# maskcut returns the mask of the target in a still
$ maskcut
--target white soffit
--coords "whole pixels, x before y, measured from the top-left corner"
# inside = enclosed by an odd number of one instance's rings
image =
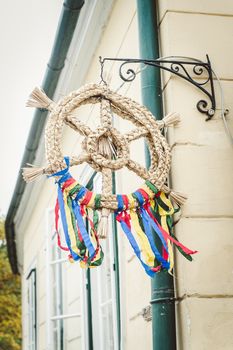
[[[67,69],[64,70],[58,84],[57,92],[61,94],[65,95],[71,91],[79,88],[83,83],[93,57],[99,44],[109,18],[116,0],[86,0],[82,13],[81,11],[80,19],[76,28],[67,57]],[[60,97],[58,94],[58,100]]]

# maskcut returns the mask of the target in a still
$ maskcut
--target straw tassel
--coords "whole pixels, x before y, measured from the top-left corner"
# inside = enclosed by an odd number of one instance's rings
[[[114,159],[115,156],[116,158],[116,148],[115,146],[109,138],[102,136],[104,137],[100,137],[98,145],[98,149],[99,153],[108,159]]]
[[[184,205],[188,198],[186,195],[177,191],[171,191],[170,194],[170,196],[174,201],[176,203],[180,206]]]
[[[174,202],[180,206],[184,205],[188,198],[186,195],[180,192],[171,190],[170,188],[165,185],[163,185],[162,190],[172,198]]]
[[[166,116],[160,121],[157,122],[160,128],[162,128],[172,126],[178,124],[180,121],[180,114],[176,112],[172,113],[170,113]]]
[[[36,86],[30,95],[28,100],[26,104],[27,107],[43,108],[48,110],[51,111],[55,108],[55,104],[45,93],[42,88],[37,87]]]
[[[26,164],[30,166],[28,167],[24,167],[22,172],[23,178],[25,181],[25,182],[29,183],[37,179],[42,175],[45,174],[45,168],[41,167],[35,167],[34,165]]]
[[[102,208],[100,222],[99,220],[98,230],[98,234],[99,238],[103,239],[107,238],[108,228],[108,219],[110,212],[108,209],[104,208]]]

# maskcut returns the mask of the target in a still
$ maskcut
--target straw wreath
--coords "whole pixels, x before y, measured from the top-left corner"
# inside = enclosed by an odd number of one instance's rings
[[[171,270],[173,266],[172,242],[188,260],[192,260],[190,255],[195,253],[184,246],[176,239],[172,232],[172,216],[175,210],[168,196],[180,206],[185,202],[186,196],[167,187],[167,180],[171,162],[171,150],[161,131],[164,127],[176,124],[179,120],[179,115],[175,113],[170,114],[160,121],[156,121],[148,109],[129,98],[114,92],[104,85],[88,84],[73,92],[56,103],[47,96],[42,89],[36,88],[29,97],[27,106],[48,109],[50,112],[45,130],[45,141],[47,166],[40,168],[32,166],[23,169],[23,176],[26,182],[33,181],[43,174],[55,177],[58,188],[58,197],[55,208],[55,224],[58,237],[58,243],[61,248],[70,252],[70,259],[79,260],[82,267],[93,267],[101,264],[103,257],[102,249],[99,242],[99,238],[105,238],[108,230],[108,219],[110,212],[114,213],[147,274],[151,276],[163,269]],[[95,170],[102,173],[102,194],[92,192],[75,180],[69,173],[69,167],[86,162]],[[122,168],[125,167],[134,172],[144,180],[144,184],[137,190],[130,194],[112,194],[112,172]],[[62,134],[64,123],[85,137],[82,143],[82,153],[77,157],[64,157],[61,150]],[[94,131],[74,115],[74,110],[82,105],[100,103],[100,124]],[[142,137],[146,138],[150,153],[151,164],[148,170],[130,158],[129,143]],[[112,113],[133,123],[135,127],[132,131],[122,134],[112,125]],[[59,213],[60,213],[67,246],[62,247],[58,229]],[[153,236],[157,233],[162,245],[162,253],[157,248]],[[89,221],[90,233],[86,229],[85,220]],[[90,217],[90,209],[93,219]],[[99,219],[99,211],[102,211]]]
[[[125,166],[145,180],[149,180],[153,184],[159,189],[169,194],[172,199],[181,206],[187,198],[182,193],[176,192],[170,189],[165,185],[170,168],[171,160],[171,155],[170,148],[165,138],[161,133],[161,129],[179,122],[179,115],[175,113],[170,114],[160,121],[156,121],[148,109],[129,98],[118,94],[112,91],[106,85],[89,84],[63,98],[56,105],[51,99],[47,97],[43,90],[36,87],[28,99],[27,106],[47,109],[51,112],[49,116],[45,132],[46,158],[49,165],[44,168],[31,167],[23,169],[23,176],[26,182],[32,181],[42,174],[48,174],[55,173],[65,167],[64,162],[64,157],[61,150],[62,129],[65,123],[75,130],[86,137],[82,145],[83,149],[83,154],[76,158],[71,158],[71,166],[85,162],[89,163],[95,170],[102,172],[103,179],[101,205],[103,208],[102,213],[103,221],[108,217],[110,209],[116,210],[117,206],[116,196],[112,194],[112,172]],[[101,124],[95,132],[72,114],[74,110],[84,104],[93,103],[101,103],[100,116],[100,120]],[[128,143],[145,136],[150,150],[151,165],[148,170],[129,158],[129,150]],[[136,128],[122,136],[112,125],[112,111],[122,118],[130,121],[135,124]],[[113,148],[116,148],[115,152],[117,156],[112,157]]]
[[[72,158],[71,165],[79,164],[85,161],[92,165],[98,170],[110,169],[112,171],[122,168],[124,166],[133,171],[144,179],[152,182],[158,188],[164,190],[173,196],[174,191],[171,191],[164,185],[167,179],[171,161],[171,155],[170,148],[160,130],[165,127],[175,124],[179,121],[179,115],[175,113],[170,114],[160,121],[156,121],[153,116],[145,107],[140,105],[128,97],[122,96],[112,91],[104,85],[89,84],[73,92],[66,97],[62,99],[56,104],[46,96],[42,89],[36,88],[32,93],[28,101],[27,106],[49,109],[51,112],[47,124],[45,133],[46,155],[48,166],[38,170],[38,175],[43,174],[50,174],[60,170],[65,167],[61,147],[62,130],[65,123],[81,134],[86,136],[86,142],[84,142],[84,153],[77,158]],[[101,103],[101,126],[94,132],[86,125],[71,113],[82,104],[87,104],[89,103]],[[147,170],[135,162],[129,159],[129,150],[127,145],[132,141],[141,137],[146,137],[150,149],[151,163],[149,170]],[[120,135],[118,131],[112,126],[112,111],[124,119],[131,120],[137,127],[125,135]],[[118,155],[116,160],[105,157],[103,149],[100,149],[104,147],[111,151],[110,135],[113,139],[114,147],[117,143],[117,148]],[[36,167],[24,168],[23,176],[27,182],[36,179]],[[106,176],[110,182],[111,173],[108,171]],[[95,146],[98,142],[99,154]],[[182,198],[179,204],[183,203]]]

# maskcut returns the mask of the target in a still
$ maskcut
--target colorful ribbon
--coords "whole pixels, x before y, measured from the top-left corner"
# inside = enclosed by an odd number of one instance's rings
[[[150,182],[146,181],[144,185],[132,194],[128,195],[116,195],[118,206],[115,216],[127,238],[135,254],[138,258],[146,273],[152,277],[158,272],[163,269],[171,271],[174,265],[174,261],[172,243],[188,260],[192,260],[191,255],[197,252],[189,249],[179,242],[172,232],[172,216],[176,211],[168,198],[164,192],[160,191]],[[69,251],[71,259],[80,261],[81,267],[94,267],[101,264],[104,256],[97,233],[98,219],[98,211],[101,207],[101,195],[93,193],[73,179],[69,172],[69,158],[65,157],[67,167],[51,176],[59,178],[56,182],[58,187],[58,195],[55,208],[55,225],[59,247],[65,251]],[[59,233],[59,213],[60,213],[66,244],[65,248],[61,243],[61,239]],[[90,217],[89,208],[93,207],[93,221]]]
[[[92,193],[85,188],[79,185],[72,177],[69,172],[69,159],[65,158],[67,168],[52,175],[52,176],[57,177],[61,176],[59,180],[56,181],[58,188],[58,195],[55,210],[55,226],[58,238],[58,244],[61,249],[71,252],[70,253],[69,257],[74,260],[79,260],[82,267],[91,267],[101,265],[104,255],[100,246],[98,236],[92,220],[86,213],[86,207],[92,198]],[[59,224],[59,211],[60,214],[67,247],[62,246],[58,228]],[[88,231],[84,219],[86,218],[90,226],[90,234]]]

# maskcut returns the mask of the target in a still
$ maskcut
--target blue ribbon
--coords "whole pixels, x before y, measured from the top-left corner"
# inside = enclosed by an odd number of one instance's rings
[[[150,227],[148,216],[147,218],[146,212],[144,208],[141,208],[141,215],[143,223],[145,233],[147,237],[150,244],[152,250],[155,255],[156,259],[160,262],[161,262],[163,268],[169,269],[170,265],[170,263],[165,260],[161,255],[155,244],[153,235],[151,229],[151,225]]]
[[[150,244],[152,250],[155,255],[156,259],[161,263],[163,268],[169,269],[170,265],[170,263],[165,260],[161,255],[155,244],[153,234],[151,229],[151,225],[159,237],[166,251],[168,251],[167,243],[166,242],[161,232],[153,220],[148,214],[144,208],[143,207],[144,202],[144,198],[140,192],[136,190],[133,194],[136,198],[140,206],[140,210],[144,228],[144,230]]]
[[[79,199],[80,199],[86,194],[87,190],[85,187],[81,187],[78,192],[75,198],[75,200],[77,203]]]
[[[94,257],[95,253],[95,249],[91,241],[85,225],[84,226],[83,218],[81,214],[80,205],[73,200],[72,203],[72,205],[75,217],[77,221],[77,225],[80,230],[80,231],[86,247],[89,252],[90,257],[91,259]]]
[[[147,216],[148,221],[152,227],[153,229],[159,237],[166,251],[168,252],[168,248],[166,240],[165,240],[161,231],[157,225],[154,221],[144,209],[143,210],[145,211],[145,215]]]
[[[140,206],[142,206],[144,203],[144,198],[140,192],[139,191],[135,191],[133,194],[135,198],[136,197],[137,200]]]
[[[53,174],[49,175],[48,174],[48,178],[57,176],[61,176],[67,174],[69,170],[70,162],[70,161],[69,157],[64,157],[65,162],[67,166],[66,168]]]
[[[65,174],[64,174],[58,181],[54,182],[58,184],[59,187],[61,185],[69,179],[73,177],[71,175],[69,172]]]
[[[117,195],[116,198],[117,196],[118,207],[117,211],[120,212],[124,209],[124,203],[122,195]]]
[[[68,227],[66,217],[64,205],[64,203],[62,190],[59,185],[58,188],[58,200],[61,216],[62,223],[63,227],[63,232],[64,230],[67,245],[74,260],[78,260],[80,259],[79,255],[78,255],[72,250],[71,245],[70,239],[68,231]]]
[[[129,241],[135,253],[135,254],[138,258],[144,268],[146,273],[151,277],[154,277],[155,273],[155,272],[151,270],[150,266],[149,266],[146,264],[144,262],[141,257],[141,252],[139,247],[131,231],[128,227],[126,223],[124,221],[120,220],[120,222],[121,226]]]

